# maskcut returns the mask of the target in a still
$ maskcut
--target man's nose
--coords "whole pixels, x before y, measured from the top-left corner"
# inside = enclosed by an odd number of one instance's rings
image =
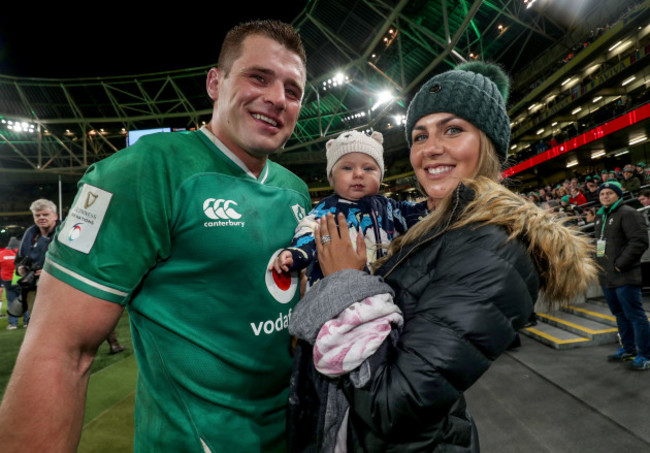
[[[279,110],[284,110],[286,107],[286,95],[284,85],[279,81],[275,81],[267,86],[265,93],[264,100],[272,104]]]

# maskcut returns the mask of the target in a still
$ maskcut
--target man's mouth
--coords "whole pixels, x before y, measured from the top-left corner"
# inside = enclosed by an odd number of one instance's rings
[[[271,118],[267,116],[258,113],[254,113],[252,114],[253,118],[263,121],[275,127],[278,127],[278,122]]]

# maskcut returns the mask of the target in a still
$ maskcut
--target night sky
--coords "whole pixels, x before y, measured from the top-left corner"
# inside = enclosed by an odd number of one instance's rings
[[[3,5],[0,17],[0,75],[22,77],[55,78],[99,77],[159,72],[212,65],[216,62],[219,46],[227,30],[237,23],[250,19],[272,18],[291,22],[303,10],[308,0],[284,2],[233,2],[227,14],[220,5],[226,2],[212,2],[210,6],[190,9],[157,7],[132,9],[127,5],[104,4],[72,7],[28,5],[30,11],[20,8],[15,1],[10,5]],[[183,5],[181,1],[171,5]]]

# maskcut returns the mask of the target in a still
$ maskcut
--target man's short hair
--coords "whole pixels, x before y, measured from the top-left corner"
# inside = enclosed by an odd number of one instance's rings
[[[644,189],[639,192],[638,197],[642,196],[647,198],[650,199],[650,189]]]
[[[38,212],[36,211],[51,210],[53,213],[57,213],[57,209],[56,204],[49,200],[45,199],[39,199],[31,203],[29,210],[33,213]]]
[[[267,37],[276,41],[294,53],[299,56],[304,66],[306,66],[306,52],[300,35],[292,25],[276,20],[257,20],[240,24],[232,28],[227,34],[223,42],[216,66],[227,76],[229,73],[235,60],[241,55],[242,44],[246,37],[253,35],[261,35]]]

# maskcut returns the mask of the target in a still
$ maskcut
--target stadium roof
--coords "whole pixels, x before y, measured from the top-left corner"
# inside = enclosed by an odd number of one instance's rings
[[[288,166],[324,162],[323,141],[349,128],[380,130],[385,134],[387,153],[404,149],[403,131],[398,118],[417,88],[432,75],[474,58],[500,63],[513,77],[512,105],[524,98],[535,79],[552,68],[578,42],[587,38],[594,29],[615,19],[628,9],[649,1],[573,0],[569,2],[557,0],[315,0],[308,2],[293,21],[303,37],[308,55],[308,84],[298,125],[283,152],[273,158]],[[197,128],[211,116],[211,103],[205,92],[205,77],[210,65],[169,71],[101,77],[67,78],[0,76],[0,180],[46,181],[61,177],[75,181],[89,165],[116,152],[125,145],[125,133],[130,130],[170,127],[176,129]],[[7,129],[9,122],[24,126]]]

